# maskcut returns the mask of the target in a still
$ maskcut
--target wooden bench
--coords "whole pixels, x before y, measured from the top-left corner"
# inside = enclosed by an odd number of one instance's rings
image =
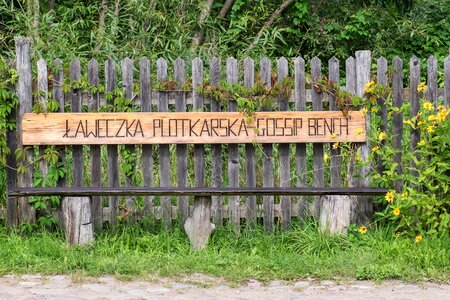
[[[142,59],[139,64],[140,101],[131,105],[142,112],[112,113],[98,113],[101,102],[114,100],[101,97],[99,89],[90,90],[87,99],[82,99],[82,90],[77,86],[81,77],[80,61],[72,60],[70,69],[71,91],[65,94],[63,90],[63,69],[61,61],[56,60],[53,76],[52,91],[48,89],[48,69],[45,60],[38,61],[37,101],[45,105],[49,92],[60,105],[61,113],[30,114],[32,106],[32,72],[28,39],[16,39],[18,82],[16,89],[20,104],[17,111],[17,131],[8,132],[7,142],[12,151],[8,158],[8,181],[7,220],[10,225],[35,221],[35,211],[28,203],[28,196],[63,196],[63,208],[66,212],[66,234],[75,237],[71,242],[84,243],[77,238],[83,235],[92,237],[92,227],[100,230],[105,219],[114,225],[117,221],[120,196],[126,196],[124,206],[126,210],[135,211],[135,197],[144,196],[144,212],[158,212],[166,227],[171,227],[173,217],[178,217],[186,230],[194,249],[203,248],[214,226],[211,221],[219,225],[226,216],[237,232],[244,217],[247,224],[254,224],[261,215],[266,232],[273,232],[275,216],[279,219],[282,229],[288,229],[292,217],[300,216],[301,205],[308,205],[305,196],[325,196],[311,205],[312,214],[326,224],[332,218],[339,218],[329,203],[347,203],[355,200],[354,196],[382,195],[387,189],[370,187],[366,181],[367,167],[356,173],[358,186],[341,187],[339,151],[330,150],[330,184],[324,181],[324,143],[357,142],[366,160],[369,146],[365,144],[366,125],[365,117],[360,111],[351,112],[351,118],[336,109],[335,101],[329,101],[330,111],[323,111],[321,92],[311,88],[312,111],[307,112],[304,61],[299,58],[294,61],[295,89],[295,107],[285,98],[278,99],[278,112],[257,112],[251,116],[239,113],[236,101],[222,103],[202,96],[197,90],[203,81],[203,62],[197,58],[192,61],[192,97],[188,105],[185,90],[155,91],[157,100],[152,100],[149,59]],[[65,162],[65,147],[72,149],[72,165],[67,167],[71,172],[71,185],[63,178],[57,183],[58,187],[33,187],[33,157],[38,148],[41,154],[48,145],[61,145],[60,155]],[[364,86],[370,79],[370,51],[361,51],[357,56],[356,64],[363,76],[349,75],[347,88],[362,96]],[[122,63],[122,79],[124,99],[135,99],[133,92],[133,62],[127,58]],[[120,155],[124,161],[134,153],[140,153],[140,157],[131,157],[131,162],[141,161],[142,184],[137,187],[133,176],[137,170],[134,165],[125,175],[120,176]],[[105,93],[113,93],[116,89],[115,63],[108,59],[105,63]],[[244,62],[244,86],[251,87],[255,81],[253,60],[247,58]],[[174,63],[174,81],[177,87],[185,84],[184,61],[178,58]],[[94,59],[88,63],[88,80],[91,87],[99,87],[98,64]],[[260,69],[261,79],[269,87],[272,81],[271,62],[263,58]],[[211,85],[219,85],[220,61],[212,58],[209,68]],[[157,82],[168,84],[167,62],[160,58],[157,62]],[[237,60],[229,59],[227,63],[227,83],[238,82]],[[14,150],[29,145],[23,150],[26,172],[17,175]],[[288,62],[283,58],[278,61],[278,82],[288,75]],[[312,78],[320,78],[320,60],[312,59]],[[84,151],[90,151],[88,179],[83,175]],[[338,124],[330,130],[333,119],[346,121],[344,131],[337,132]],[[366,203],[363,213],[370,218],[370,202],[367,197],[356,200]],[[332,67],[329,78],[334,82],[339,82],[339,70]],[[102,196],[109,196],[107,218],[103,213]],[[154,174],[153,155],[158,150],[158,175]],[[171,177],[171,161],[176,161],[176,184]],[[74,218],[91,229],[76,229],[72,222]],[[101,153],[107,153],[107,168],[102,172]],[[306,143],[314,143],[312,158],[307,156]],[[188,196],[194,196],[194,206],[190,212]],[[324,220],[317,210],[322,204],[325,208]],[[152,197],[160,197],[160,205],[156,209]],[[41,161],[39,167],[41,172],[46,173],[46,163]],[[179,198],[176,206],[172,206],[171,195]],[[312,161],[312,171],[306,172],[308,159]],[[223,147],[227,147],[227,159],[222,158]],[[70,104],[72,113],[64,113],[64,108]],[[227,169],[228,184],[224,183],[224,169]],[[81,113],[83,105],[92,113]],[[210,165],[205,164],[205,156],[210,156]],[[274,196],[280,196],[279,204],[275,203]],[[298,202],[294,205],[292,196],[298,197]],[[174,106],[170,105],[169,96],[173,97]],[[245,204],[241,204],[240,196],[245,197]],[[255,178],[258,169],[262,178]],[[176,144],[176,149],[170,149],[170,144]],[[274,171],[274,161],[280,166]],[[102,176],[107,178],[108,183],[102,182]],[[228,202],[228,207],[223,203],[224,197]],[[246,165],[241,169],[240,161]]]

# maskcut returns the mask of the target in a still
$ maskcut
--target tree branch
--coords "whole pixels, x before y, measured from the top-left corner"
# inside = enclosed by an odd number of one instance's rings
[[[202,10],[199,16],[198,21],[199,29],[195,32],[194,37],[193,37],[191,46],[194,47],[201,45],[203,41],[204,35],[204,31],[203,24],[207,17],[209,17],[212,6],[215,0],[207,0],[204,5]]]
[[[226,0],[226,1],[223,6],[218,15],[219,18],[224,18],[229,12],[231,8],[234,3],[234,0]]]

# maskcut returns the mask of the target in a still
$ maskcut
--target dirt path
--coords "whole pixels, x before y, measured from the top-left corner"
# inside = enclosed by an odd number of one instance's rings
[[[64,300],[99,299],[146,299],[150,300],[167,299],[232,299],[240,300],[249,299],[265,300],[286,299],[359,299],[369,300],[382,299],[395,299],[399,300],[414,299],[428,299],[433,300],[450,299],[450,284],[423,283],[415,285],[392,281],[377,283],[366,281],[351,281],[341,282],[328,280],[324,281],[302,280],[290,282],[274,281],[266,286],[257,281],[251,280],[245,285],[233,287],[227,284],[222,280],[201,275],[192,275],[175,279],[161,278],[143,281],[120,281],[112,277],[88,278],[76,274],[71,276],[41,276],[37,275],[7,276],[0,278],[0,300],[14,300],[18,299],[29,300]]]

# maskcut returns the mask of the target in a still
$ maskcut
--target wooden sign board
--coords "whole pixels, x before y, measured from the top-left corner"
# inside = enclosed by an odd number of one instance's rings
[[[339,142],[366,142],[365,119],[364,113],[358,111],[350,112],[345,116],[340,112],[287,112],[258,112],[249,118],[238,112],[139,113],[58,113],[40,114],[28,113],[24,115],[22,122],[23,145],[77,145],[100,144],[200,144],[273,143]]]

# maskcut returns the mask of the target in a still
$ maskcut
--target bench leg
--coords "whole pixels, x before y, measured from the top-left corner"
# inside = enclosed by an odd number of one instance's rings
[[[188,218],[184,226],[186,232],[190,241],[193,250],[201,250],[205,248],[207,244],[210,235],[216,226],[210,222],[211,206],[211,197],[194,197],[194,206],[193,215]]]
[[[62,208],[64,228],[66,236],[66,239],[69,245],[81,245],[91,243],[94,239],[90,197],[64,197],[62,200]]]

